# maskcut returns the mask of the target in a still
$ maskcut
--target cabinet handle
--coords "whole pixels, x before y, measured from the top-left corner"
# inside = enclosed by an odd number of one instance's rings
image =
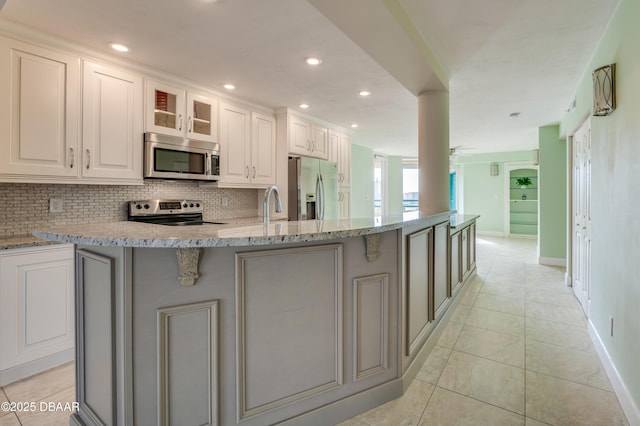
[[[74,147],[72,146],[69,147],[70,159],[70,168],[73,168],[74,166]]]
[[[307,140],[307,150],[310,151],[311,151],[311,142],[308,138]]]
[[[255,179],[256,177],[256,168],[255,166],[251,167],[253,168],[253,174],[252,178]]]
[[[188,121],[188,132],[192,132],[193,126],[193,120],[191,116],[189,116]]]
[[[182,116],[180,113],[178,117],[179,121],[179,126],[178,130],[181,131],[182,129],[183,121]]]
[[[211,172],[210,167],[211,163],[209,159],[209,154],[207,153],[205,153],[205,175],[211,175]]]
[[[313,139],[311,142],[311,151],[314,152],[315,150],[315,142]]]
[[[249,168],[250,167],[246,166],[246,178],[250,177],[249,176]]]
[[[91,158],[90,149],[88,148],[87,147],[86,152],[87,160],[86,169],[89,170],[90,168]]]

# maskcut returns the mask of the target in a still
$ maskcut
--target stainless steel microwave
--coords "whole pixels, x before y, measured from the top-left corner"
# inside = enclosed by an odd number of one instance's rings
[[[144,178],[199,180],[215,181],[219,179],[220,160],[219,156],[220,152],[218,143],[209,142],[187,139],[154,133],[145,133],[144,140]]]

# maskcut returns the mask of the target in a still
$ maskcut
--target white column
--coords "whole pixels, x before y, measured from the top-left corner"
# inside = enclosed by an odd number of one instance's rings
[[[449,211],[449,93],[445,91],[425,91],[418,96],[418,118],[419,122],[418,133],[419,203],[419,209],[424,214],[430,214],[443,213]]]

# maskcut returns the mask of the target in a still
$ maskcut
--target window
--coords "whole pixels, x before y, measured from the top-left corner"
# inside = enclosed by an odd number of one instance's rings
[[[418,210],[419,206],[418,195],[419,197],[419,182],[418,178],[419,174],[417,159],[403,159],[403,212],[408,212]]]
[[[386,182],[387,178],[386,174],[387,172],[386,157],[379,155],[374,155],[374,216],[379,216],[386,215],[388,210],[387,207],[387,198],[386,191],[387,193]]]

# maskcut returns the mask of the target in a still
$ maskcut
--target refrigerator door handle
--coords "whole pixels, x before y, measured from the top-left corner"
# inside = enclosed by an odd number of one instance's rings
[[[325,190],[324,181],[321,173],[320,175],[321,195],[321,201],[322,199],[321,206],[321,219],[324,220],[325,212]]]
[[[319,173],[316,177],[316,193],[315,214],[315,220],[320,219],[320,213],[321,193],[320,181],[320,177]]]

